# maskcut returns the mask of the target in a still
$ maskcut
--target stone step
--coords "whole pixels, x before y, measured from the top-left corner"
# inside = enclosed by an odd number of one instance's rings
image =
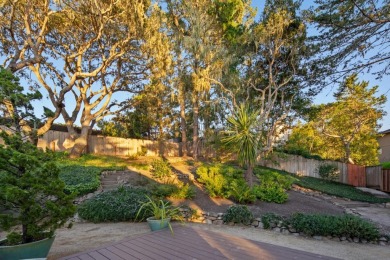
[[[102,183],[112,184],[116,184],[119,182],[116,180],[102,180]]]

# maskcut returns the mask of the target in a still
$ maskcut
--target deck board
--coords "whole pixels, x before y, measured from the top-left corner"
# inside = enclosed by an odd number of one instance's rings
[[[95,249],[65,257],[60,259],[67,260],[73,259],[98,260],[123,260],[140,259],[144,260],[159,259],[167,259],[171,260],[186,259],[190,260],[199,259],[237,259],[241,260],[250,259],[298,259],[302,260],[317,259],[337,259],[307,252],[270,244],[246,239],[228,234],[209,231],[197,228],[187,227],[176,227],[173,236],[168,229],[145,234],[125,239],[121,241]]]

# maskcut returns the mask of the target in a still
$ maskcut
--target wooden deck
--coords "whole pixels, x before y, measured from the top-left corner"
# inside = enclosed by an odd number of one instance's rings
[[[308,259],[336,259],[333,258],[288,248],[255,241],[220,233],[195,228],[185,227],[175,227],[173,236],[168,229],[149,233],[127,239],[89,251],[76,254],[60,259],[75,260],[103,260],[152,259],[218,259],[298,259],[303,260]]]

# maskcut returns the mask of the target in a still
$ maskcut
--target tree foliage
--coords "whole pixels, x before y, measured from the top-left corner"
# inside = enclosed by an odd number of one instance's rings
[[[5,142],[6,146],[0,144],[0,206],[7,211],[0,212],[0,226],[7,231],[14,226],[15,230],[9,238],[13,238],[14,242],[19,242],[26,243],[38,240],[53,235],[55,229],[64,224],[66,220],[74,214],[75,210],[73,203],[72,196],[64,193],[65,183],[59,179],[59,169],[55,164],[53,156],[40,150],[30,143],[23,141],[20,135],[8,135],[3,132],[1,135]]]
[[[389,47],[390,39],[389,35],[390,27],[390,0],[385,0],[381,1],[351,0],[342,1],[334,0],[315,0],[316,7],[306,13],[308,18],[318,29],[320,33],[313,38],[316,48],[317,54],[313,61],[313,65],[311,73],[314,77],[313,78],[318,83],[341,79],[352,72],[358,73],[364,71],[370,72],[381,78],[389,73],[390,65],[390,52]]]
[[[325,105],[315,106],[314,111],[307,124],[294,130],[287,144],[287,150],[302,149],[318,155],[325,159],[341,160],[345,162],[361,164],[362,165],[374,165],[378,163],[378,151],[377,132],[379,128],[378,122],[386,112],[381,108],[386,101],[385,95],[377,96],[377,85],[369,89],[368,82],[357,82],[357,75],[353,74],[347,78],[340,86],[335,94],[336,101]]]

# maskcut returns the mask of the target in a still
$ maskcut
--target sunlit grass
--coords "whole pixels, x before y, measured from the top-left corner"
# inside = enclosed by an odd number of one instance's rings
[[[381,164],[383,169],[390,169],[390,162],[385,162]]]

